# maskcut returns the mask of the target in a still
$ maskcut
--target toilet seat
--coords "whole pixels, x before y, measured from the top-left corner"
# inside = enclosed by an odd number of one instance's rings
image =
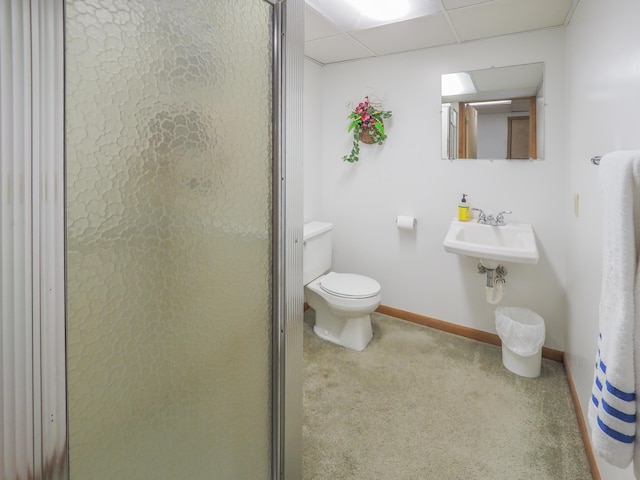
[[[371,278],[362,275],[345,273],[330,272],[321,278],[319,283],[322,290],[332,295],[344,298],[354,298],[359,299],[372,297],[380,293],[381,287],[377,281]]]

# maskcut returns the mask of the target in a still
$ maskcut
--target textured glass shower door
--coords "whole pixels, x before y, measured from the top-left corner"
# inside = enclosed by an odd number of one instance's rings
[[[265,479],[271,476],[272,288],[272,131],[273,5],[263,0],[65,0],[67,364],[70,478],[74,480],[223,479]]]

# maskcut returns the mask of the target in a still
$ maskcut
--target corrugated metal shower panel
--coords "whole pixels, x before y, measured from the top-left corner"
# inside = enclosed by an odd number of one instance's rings
[[[0,181],[0,401],[0,476],[3,480],[32,479],[60,480],[66,477],[66,436],[63,243],[64,239],[63,170],[63,10],[61,1],[37,0],[11,0],[0,3]]]

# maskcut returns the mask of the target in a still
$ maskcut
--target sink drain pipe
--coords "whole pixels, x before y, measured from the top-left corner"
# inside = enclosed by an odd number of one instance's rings
[[[486,284],[485,288],[486,300],[489,304],[496,304],[500,302],[504,293],[504,285],[506,282],[505,278],[507,271],[505,267],[499,265],[494,269],[486,268],[483,264],[478,264],[478,273],[486,273]]]

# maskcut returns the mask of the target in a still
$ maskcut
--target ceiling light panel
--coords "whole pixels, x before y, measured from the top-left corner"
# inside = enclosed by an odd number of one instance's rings
[[[442,79],[441,94],[443,97],[457,95],[477,93],[470,76],[467,72],[456,72],[458,73],[443,74]]]
[[[305,0],[308,5],[320,12],[339,29],[344,32],[352,32],[375,27],[393,22],[401,21],[433,14],[441,11],[439,0]],[[378,7],[370,11],[362,9],[367,5]],[[404,13],[400,14],[400,7]]]
[[[485,106],[506,105],[510,105],[512,104],[512,100],[496,100],[494,101],[488,101],[472,102],[468,103],[468,105],[473,106]]]
[[[360,14],[372,19],[385,22],[388,21],[396,21],[405,18],[409,11],[409,0],[396,0],[392,1],[386,0],[350,0],[356,7]]]

